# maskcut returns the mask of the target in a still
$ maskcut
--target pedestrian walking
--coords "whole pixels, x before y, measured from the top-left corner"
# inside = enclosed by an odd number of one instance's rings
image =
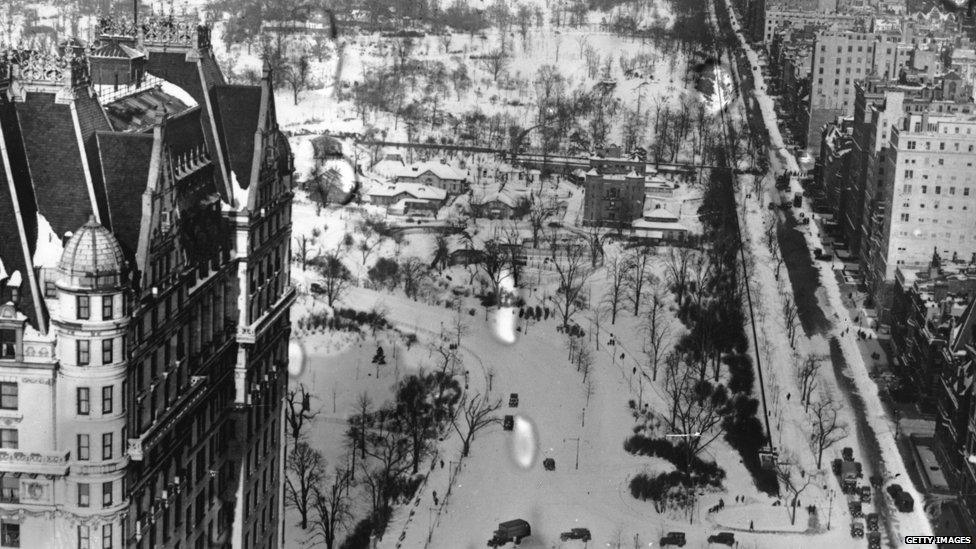
[[[440,467],[443,469],[445,465],[444,459],[443,461],[441,458],[440,463]]]
[[[791,393],[788,393],[786,397],[787,401],[789,401],[791,397]]]
[[[750,531],[754,530],[754,524],[752,520],[750,520],[750,526],[749,524]]]

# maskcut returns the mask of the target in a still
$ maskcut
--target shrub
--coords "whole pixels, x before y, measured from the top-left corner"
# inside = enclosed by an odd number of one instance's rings
[[[388,506],[384,506],[374,514],[358,522],[340,546],[340,549],[369,549],[370,543],[370,536],[373,534],[380,535],[385,531],[392,513],[392,509]]]

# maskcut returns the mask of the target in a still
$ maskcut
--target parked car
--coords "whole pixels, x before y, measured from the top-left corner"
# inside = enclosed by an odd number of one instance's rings
[[[859,489],[860,498],[862,503],[870,503],[871,500],[872,490],[870,486],[861,486]]]
[[[714,543],[726,545],[732,547],[735,543],[734,534],[730,532],[719,532],[708,537],[707,541],[710,544]]]
[[[577,540],[587,542],[592,539],[589,529],[583,528],[574,528],[570,530],[571,531],[560,533],[560,541]]]
[[[880,533],[875,531],[876,532],[870,532],[867,537],[869,549],[881,549],[881,540]]]
[[[668,532],[666,536],[662,537],[660,541],[660,546],[666,546],[671,545],[675,546],[682,547],[686,544],[685,533],[683,532]]]
[[[495,548],[504,545],[511,541],[517,544],[521,543],[522,539],[532,534],[529,523],[522,519],[516,519],[500,523],[494,533],[492,538],[488,541],[487,546]]]
[[[876,513],[871,513],[866,515],[866,519],[867,529],[872,532],[877,532],[879,528],[879,515]]]
[[[856,518],[863,516],[862,505],[860,501],[851,499],[848,506],[851,516]]]
[[[864,536],[864,524],[859,520],[855,520],[851,522],[850,531],[851,537],[859,538]]]
[[[853,449],[850,447],[844,447],[842,450],[842,456],[845,461],[852,461],[854,460],[853,453]]]

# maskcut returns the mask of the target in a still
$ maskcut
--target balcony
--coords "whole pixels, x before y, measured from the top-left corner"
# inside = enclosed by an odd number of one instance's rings
[[[161,411],[147,430],[138,438],[129,438],[127,455],[134,461],[142,461],[144,454],[150,451],[162,437],[166,433],[181,419],[188,413],[192,411],[205,394],[207,376],[190,376],[189,385],[171,404]]]
[[[67,474],[70,451],[38,452],[31,452],[7,449],[0,449],[0,473],[22,473],[32,475],[47,475],[62,476]]]

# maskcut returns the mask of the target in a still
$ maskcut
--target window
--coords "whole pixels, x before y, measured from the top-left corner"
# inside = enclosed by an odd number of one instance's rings
[[[88,365],[90,362],[90,340],[77,340],[77,361],[78,365]]]
[[[102,527],[102,549],[112,549],[113,533],[112,524],[104,524]]]
[[[15,330],[9,329],[0,329],[0,359],[14,359],[16,356],[16,334]]]
[[[110,481],[102,483],[102,507],[111,507],[113,503],[113,482]]]
[[[913,178],[913,170],[905,170],[905,172],[904,177],[907,179]]]
[[[102,364],[109,364],[113,362],[113,339],[103,339],[102,342]]]
[[[18,476],[6,475],[0,481],[0,502],[5,503],[19,503],[19,489],[20,481]]]
[[[102,296],[102,320],[108,320],[112,319],[113,315],[113,296]]]
[[[86,508],[90,506],[90,485],[86,483],[80,483],[77,485],[78,495],[78,506],[81,507],[86,507]]]
[[[14,429],[0,429],[0,448],[9,449],[17,449],[19,436],[18,430]]]
[[[20,524],[14,523],[2,522],[0,525],[0,544],[4,547],[20,547]]]
[[[90,549],[90,531],[89,526],[85,525],[78,525],[78,549]]]
[[[935,186],[935,194],[941,194],[941,186]]]
[[[86,460],[86,461],[90,459],[90,439],[88,434],[78,434],[77,437],[77,459],[80,460]]]
[[[80,387],[76,389],[77,395],[77,415],[90,415],[90,389],[87,387]]]
[[[113,407],[113,386],[109,385],[102,388],[102,414],[108,414],[112,413]]]
[[[962,190],[964,191],[963,194],[965,196],[969,196],[970,194],[970,188],[967,187]]]
[[[909,221],[909,214],[905,213],[901,214],[901,221],[902,221],[906,222]]]
[[[77,312],[77,318],[81,320],[86,320],[90,318],[90,300],[89,296],[76,296]]]
[[[113,433],[109,432],[102,435],[102,460],[108,460],[112,459],[113,447]]]
[[[15,410],[18,408],[18,384],[14,382],[0,382],[0,409]]]
[[[927,185],[922,185],[921,188],[922,194],[926,194],[928,189]]]

